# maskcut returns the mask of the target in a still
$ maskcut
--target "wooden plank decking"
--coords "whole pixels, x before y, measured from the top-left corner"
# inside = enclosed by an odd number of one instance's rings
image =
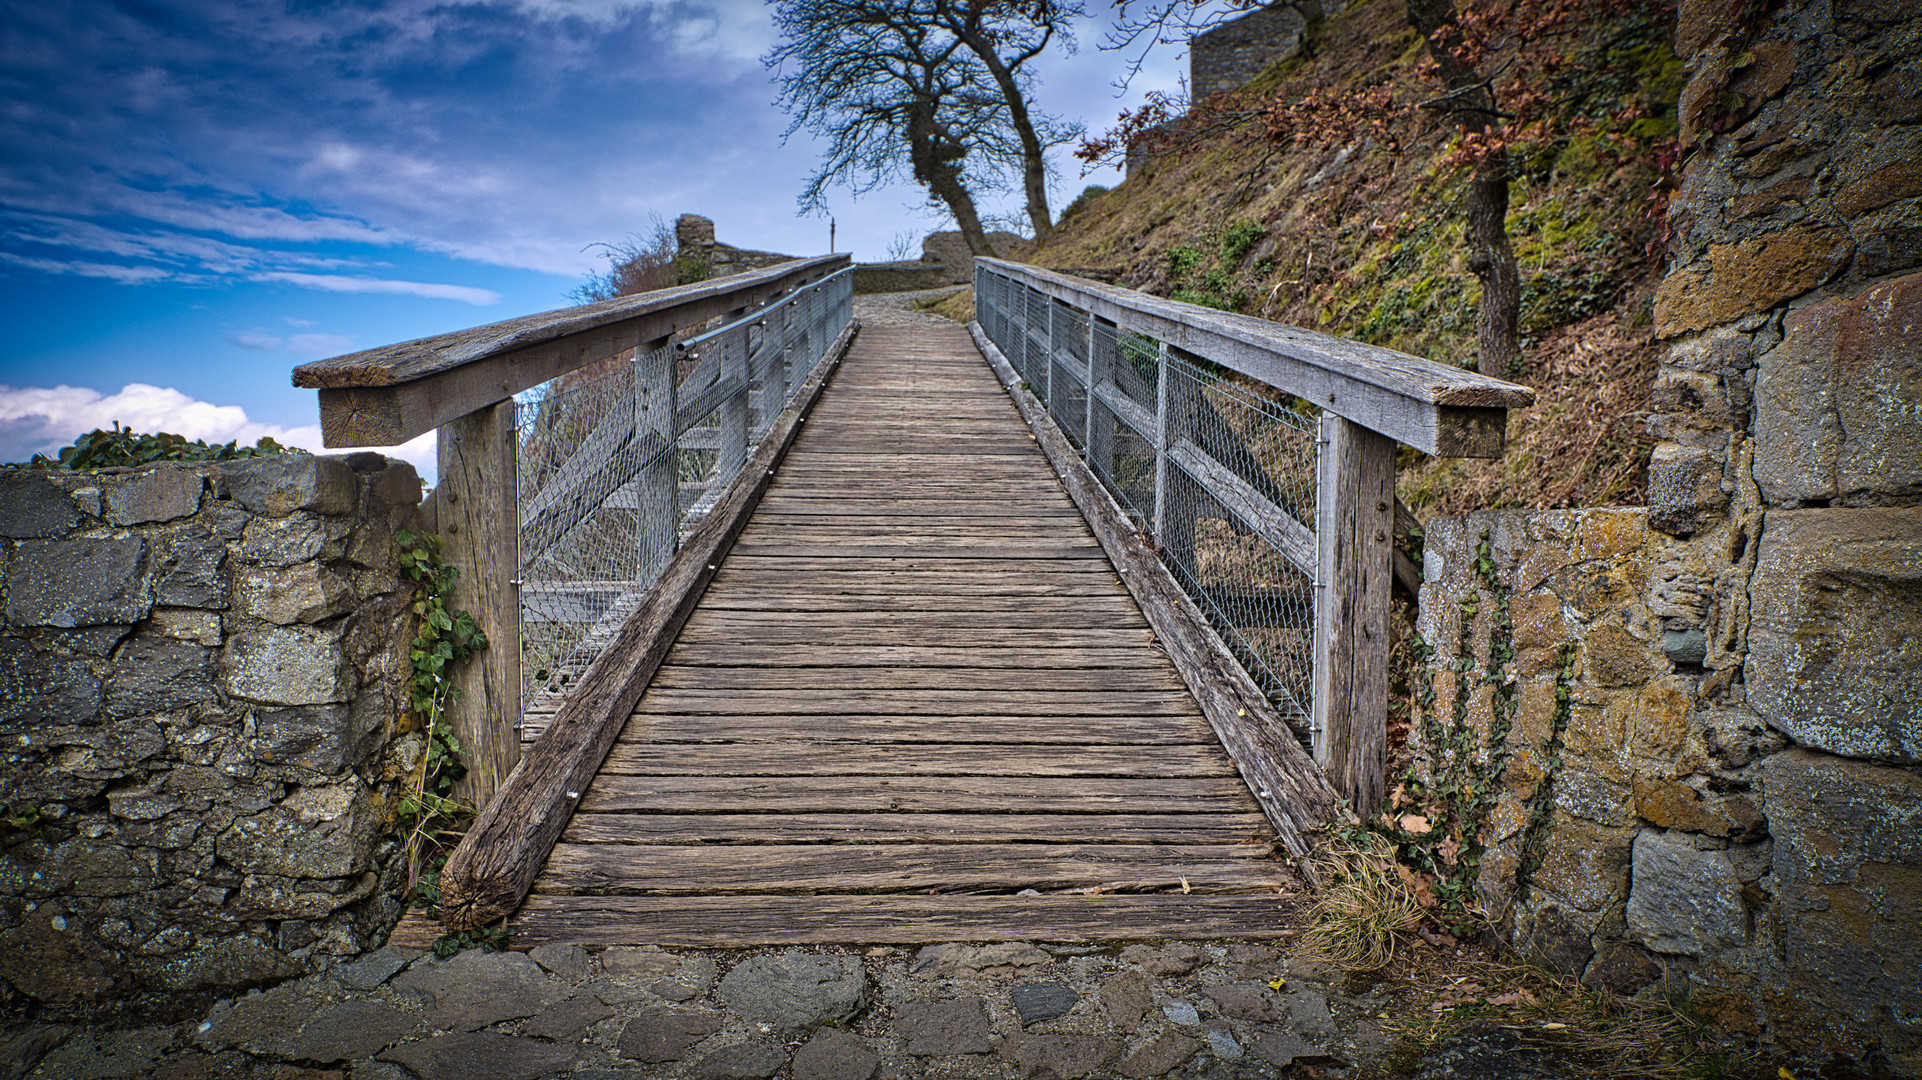
[[[729,946],[798,942],[864,942],[1274,934],[1282,930],[1276,887],[1290,879],[1270,854],[1273,834],[1126,590],[962,329],[870,327],[864,330],[611,751],[512,926],[517,940]]]

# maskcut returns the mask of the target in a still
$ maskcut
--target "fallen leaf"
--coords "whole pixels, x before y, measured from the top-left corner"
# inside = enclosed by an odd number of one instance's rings
[[[1409,814],[1401,817],[1398,823],[1402,830],[1413,835],[1424,835],[1432,831],[1432,825],[1426,816],[1415,814]]]
[[[1487,1004],[1497,1006],[1526,1005],[1539,1005],[1539,999],[1525,988],[1488,998]]]

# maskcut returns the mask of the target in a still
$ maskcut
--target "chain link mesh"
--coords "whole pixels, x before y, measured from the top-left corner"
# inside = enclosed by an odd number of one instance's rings
[[[1207,363],[984,268],[977,275],[977,316],[984,330],[1082,454],[1093,472],[1153,542],[1164,564],[1262,689],[1303,735],[1312,693],[1317,437],[1317,410],[1264,384]]]
[[[851,320],[851,274],[843,270],[743,319],[637,357],[632,350],[549,382],[517,397],[519,530],[521,557],[522,710],[544,692],[559,692],[586,669],[659,577],[676,549],[725,491],[792,395],[827,357],[827,349]]]

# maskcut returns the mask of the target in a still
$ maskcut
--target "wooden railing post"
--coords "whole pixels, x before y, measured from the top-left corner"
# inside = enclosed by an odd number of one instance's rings
[[[439,480],[435,497],[445,560],[460,570],[450,607],[468,609],[490,644],[472,663],[455,669],[453,683],[460,691],[445,715],[468,754],[468,771],[454,793],[483,807],[520,759],[520,605],[518,589],[517,441],[515,401],[511,398],[441,425],[438,435]]]
[[[1091,314],[1087,321],[1087,387],[1083,449],[1085,458],[1093,472],[1108,482],[1113,476],[1113,422],[1107,409],[1101,404],[1099,388],[1113,382],[1115,357],[1113,345],[1119,341],[1118,332],[1110,335],[1110,349],[1100,349],[1097,328],[1098,318]]]
[[[739,388],[724,400],[719,411],[719,425],[720,443],[714,475],[731,477],[745,460],[749,451],[751,378],[749,360],[750,330],[744,326],[738,333],[727,333],[714,342],[722,350],[717,376],[723,384],[732,383]]]
[[[1155,537],[1164,560],[1177,570],[1177,580],[1189,579],[1196,569],[1195,534],[1201,494],[1199,487],[1174,459],[1173,448],[1182,439],[1195,440],[1200,433],[1196,430],[1201,390],[1194,380],[1178,368],[1176,361],[1185,356],[1180,350],[1163,344],[1160,354],[1157,394],[1160,436],[1157,448],[1157,491]],[[1183,585],[1193,585],[1191,578]]]
[[[679,487],[679,444],[677,434],[677,349],[661,348],[662,342],[643,342],[637,347],[635,366],[635,437],[643,446],[656,445],[662,448],[642,464],[635,480],[641,509],[636,572],[641,581],[655,580],[676,551],[680,516]]]
[[[1316,523],[1318,562],[1315,597],[1313,721],[1315,760],[1338,793],[1362,816],[1374,812],[1383,798],[1393,521],[1395,440],[1333,414],[1322,416]]]

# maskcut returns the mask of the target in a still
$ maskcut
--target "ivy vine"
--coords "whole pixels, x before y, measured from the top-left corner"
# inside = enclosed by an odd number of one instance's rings
[[[406,862],[406,893],[433,916],[438,914],[438,871],[459,832],[459,827],[477,812],[475,806],[452,795],[454,786],[466,773],[466,752],[446,717],[446,709],[458,698],[459,689],[450,679],[453,667],[467,663],[489,643],[467,611],[450,611],[446,602],[460,571],[442,560],[440,537],[401,530],[397,534],[401,575],[417,585],[413,610],[418,619],[416,635],[409,649],[410,673],[406,683],[408,714],[401,722],[401,732],[422,731],[423,748],[406,777],[395,810],[396,831],[402,836]]]

